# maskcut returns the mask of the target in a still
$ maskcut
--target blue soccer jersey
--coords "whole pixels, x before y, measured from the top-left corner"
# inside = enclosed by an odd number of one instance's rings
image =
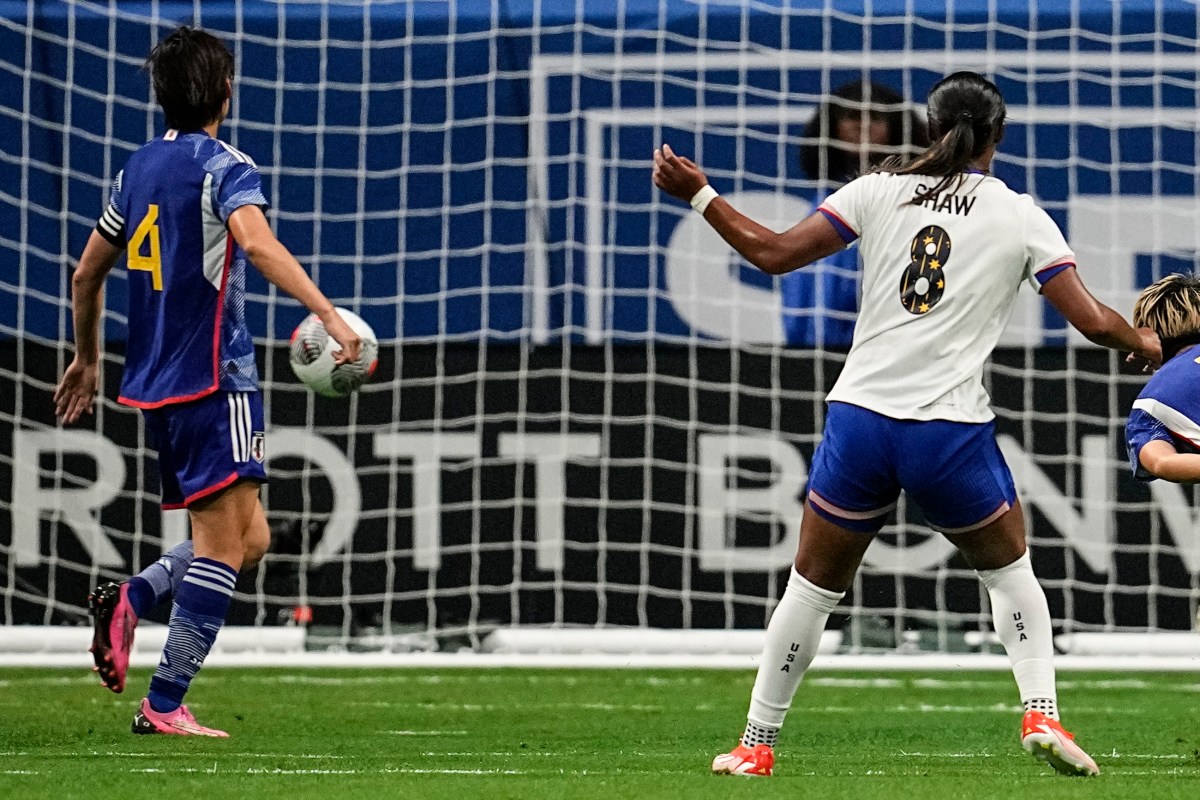
[[[258,378],[253,346],[244,315],[246,256],[225,227],[231,213],[245,205],[267,206],[256,164],[240,151],[202,132],[171,131],[136,150],[114,182],[109,205],[97,225],[97,233],[116,246],[128,249],[129,291],[128,342],[119,402],[145,409],[196,400],[220,390],[235,392],[257,392]]]
[[[1140,465],[1140,451],[1149,441],[1160,440],[1169,442],[1180,452],[1200,452],[1200,392],[1196,391],[1200,383],[1200,347],[1193,346],[1186,349],[1169,360],[1153,375],[1135,401],[1126,426],[1126,440],[1130,462],[1135,478],[1146,481],[1156,479]]]

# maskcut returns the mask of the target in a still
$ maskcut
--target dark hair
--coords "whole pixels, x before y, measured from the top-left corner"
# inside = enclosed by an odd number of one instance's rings
[[[845,84],[833,91],[829,98],[813,115],[807,124],[803,136],[807,142],[800,147],[800,166],[809,179],[846,183],[855,177],[861,169],[859,159],[852,154],[830,145],[842,120],[866,118],[886,121],[888,132],[887,144],[894,156],[896,148],[926,147],[929,141],[924,122],[916,112],[907,108],[903,97],[888,87],[878,83],[859,80]],[[874,158],[879,161],[888,153]]]
[[[157,44],[150,53],[144,66],[150,73],[156,99],[163,110],[167,127],[182,130],[197,130],[218,119],[229,94],[227,82],[232,80],[234,72],[234,58],[221,40],[208,32],[182,25]]]
[[[900,174],[918,174],[940,178],[939,182],[910,201],[917,205],[955,184],[955,190],[965,178],[964,172],[974,160],[1002,139],[1006,112],[1005,102],[996,85],[974,72],[960,71],[943,78],[930,91],[927,102],[929,130],[934,143],[914,159],[892,158],[880,165],[879,170]]]

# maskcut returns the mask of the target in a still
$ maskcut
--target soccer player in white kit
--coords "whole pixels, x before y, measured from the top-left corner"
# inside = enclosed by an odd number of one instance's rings
[[[1051,218],[1027,195],[1017,194],[988,172],[1004,128],[1005,105],[997,86],[973,72],[959,72],[942,79],[928,94],[928,118],[933,145],[912,160],[894,159],[828,196],[816,213],[778,234],[743,216],[717,195],[697,165],[664,147],[655,152],[654,183],[672,196],[689,202],[736,251],[766,273],[782,274],[819,260],[859,240],[863,266],[861,305],[852,346],[828,401],[823,439],[814,455],[797,557],[784,595],[770,621],[743,737],[736,749],[713,760],[713,772],[747,776],[771,776],[776,738],[803,675],[814,656],[828,616],[846,593],[866,549],[896,504],[901,488],[922,510],[929,524],[956,545],[988,589],[997,633],[1008,653],[1025,711],[1020,737],[1024,748],[1066,775],[1095,775],[1099,768],[1058,722],[1050,613],[1026,549],[1024,520],[1009,471],[995,440],[993,416],[982,380],[984,366],[1008,320],[1020,285],[1027,281],[1093,343],[1134,353],[1154,365],[1161,360],[1159,336],[1147,328],[1135,329],[1086,290],[1076,273],[1073,253]]]

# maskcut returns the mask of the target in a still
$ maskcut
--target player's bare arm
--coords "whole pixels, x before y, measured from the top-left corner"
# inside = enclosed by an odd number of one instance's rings
[[[122,252],[93,230],[72,278],[72,298],[75,339],[75,356],[62,377],[54,395],[57,417],[65,424],[74,424],[84,413],[92,414],[97,389],[100,352],[99,345],[99,324],[102,311],[102,293],[104,281]]]
[[[777,233],[740,213],[718,195],[712,199],[703,210],[704,218],[722,237],[725,241],[752,264],[767,274],[780,275],[801,268],[843,249],[847,244],[831,223],[821,214],[812,214],[785,232]],[[708,184],[706,176],[694,162],[673,152],[669,145],[664,144],[654,155],[653,182],[662,190],[686,203]]]
[[[248,204],[239,208],[229,216],[228,225],[230,231],[253,265],[273,284],[299,301],[308,309],[319,317],[330,336],[342,346],[342,352],[334,357],[337,363],[357,361],[360,357],[362,340],[337,313],[333,304],[319,289],[284,245],[276,238],[260,207]]]
[[[1159,365],[1162,360],[1161,344],[1158,335],[1148,328],[1134,328],[1118,313],[1098,300],[1087,290],[1074,269],[1067,269],[1046,283],[1041,293],[1071,324],[1090,341],[1098,345],[1132,353],[1153,366]]]
[[[1192,453],[1179,453],[1171,443],[1163,440],[1153,440],[1143,445],[1138,455],[1138,459],[1142,467],[1156,478],[1178,483],[1200,483],[1200,454]]]

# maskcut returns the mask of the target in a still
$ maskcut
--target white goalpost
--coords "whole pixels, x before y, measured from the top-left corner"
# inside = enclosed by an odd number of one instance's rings
[[[101,580],[126,578],[188,535],[185,515],[159,511],[157,465],[136,411],[115,403],[125,337],[125,271],[119,264],[106,287],[104,386],[94,417],[73,430],[55,426],[50,394],[71,354],[70,267],[95,223],[114,173],[162,124],[140,65],[154,42],[180,22],[209,28],[228,43],[238,66],[232,115],[220,135],[259,163],[276,232],[335,303],[359,313],[381,338],[377,378],[349,400],[314,398],[287,368],[287,338],[305,312],[251,275],[246,302],[265,391],[272,552],[243,578],[213,663],[751,666],[793,556],[810,462],[852,330],[858,285],[853,254],[776,282],[755,274],[686,208],[656,193],[650,183],[651,149],[665,140],[703,165],[722,196],[761,219],[788,226],[836,186],[836,115],[897,119],[904,139],[881,147],[887,153],[917,146],[925,92],[946,72],[971,68],[996,81],[1008,100],[1008,125],[994,171],[1048,210],[1077,251],[1081,276],[1098,297],[1128,315],[1139,288],[1169,272],[1194,270],[1200,245],[1200,10],[1180,0],[1123,8],[1092,0],[1049,11],[991,3],[843,3],[601,2],[269,3],[250,0],[30,3],[0,5],[0,665],[86,663],[88,590]],[[1122,424],[1144,378],[1076,337],[1035,293],[1023,296],[987,374],[1001,442],[1030,521],[1029,542],[1068,666],[1193,669],[1200,665],[1200,525],[1194,488],[1133,481],[1126,459]],[[832,622],[816,666],[1003,667],[984,592],[973,572],[903,499]],[[901,98],[855,105],[837,93],[867,82]],[[148,624],[134,663],[154,659],[155,628]]]

